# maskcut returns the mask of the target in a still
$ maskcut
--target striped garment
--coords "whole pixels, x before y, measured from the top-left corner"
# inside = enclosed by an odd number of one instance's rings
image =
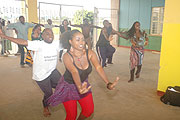
[[[25,61],[26,64],[31,65],[33,64],[33,51],[27,50],[27,55]],[[34,32],[33,31],[31,35],[32,41],[36,40],[40,40],[41,42],[42,38],[41,34],[38,34],[40,35],[36,38],[33,37]]]
[[[25,63],[31,65],[33,64],[33,59],[31,55],[31,51],[29,49],[27,52],[26,60],[25,58]]]
[[[50,104],[52,106],[57,106],[58,104],[72,100],[81,100],[79,99],[86,97],[90,92],[91,94],[91,90],[90,90],[86,93],[85,94],[81,94],[79,93],[77,88],[75,84],[70,84],[64,80],[64,77],[62,76],[59,81],[57,86],[56,87],[55,91],[52,96],[51,95],[48,99],[48,104]],[[87,82],[87,87],[91,85],[88,82],[88,78],[84,81]]]
[[[130,69],[132,70],[133,69],[138,65],[142,65],[142,61],[144,56],[144,47],[143,46],[137,47],[131,46],[130,57]]]

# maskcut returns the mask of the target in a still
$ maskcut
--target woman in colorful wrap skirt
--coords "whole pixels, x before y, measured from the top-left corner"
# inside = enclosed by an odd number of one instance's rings
[[[63,103],[64,106],[66,111],[66,120],[76,120],[77,114],[77,102],[79,103],[82,109],[82,110],[78,118],[78,120],[83,120],[91,116],[91,115],[94,111],[94,106],[92,94],[91,89],[91,87],[88,81],[88,76],[91,72],[92,71],[92,67],[91,63],[93,64],[96,70],[101,77],[105,83],[108,89],[110,90],[114,89],[114,88],[117,83],[119,79],[118,76],[116,79],[113,83],[109,82],[109,81],[102,68],[98,61],[98,59],[94,51],[85,49],[85,42],[83,34],[80,31],[76,30],[71,30],[73,31],[66,32],[61,35],[61,42],[62,46],[68,50],[63,56],[63,60],[66,70],[64,74],[61,78],[58,84],[54,93],[48,100],[49,104],[53,106],[55,106],[61,103]]]
[[[127,82],[131,82],[134,81],[134,75],[135,69],[137,66],[137,70],[135,74],[137,79],[138,78],[140,77],[140,74],[142,66],[142,62],[144,55],[144,46],[148,45],[148,38],[146,33],[144,32],[146,31],[141,32],[140,27],[140,23],[137,21],[136,21],[127,33],[129,38],[130,38],[132,44],[130,54],[130,80]]]

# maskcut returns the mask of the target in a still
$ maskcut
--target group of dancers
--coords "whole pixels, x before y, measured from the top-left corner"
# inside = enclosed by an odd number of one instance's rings
[[[32,26],[35,26],[32,33],[32,41],[27,39],[19,38],[15,38],[7,36],[0,30],[0,37],[7,39],[20,45],[27,48],[29,50],[33,51],[33,78],[44,93],[43,104],[44,108],[43,113],[46,117],[51,115],[51,114],[48,108],[50,105],[54,106],[62,103],[66,111],[66,120],[83,120],[89,117],[93,114],[94,110],[94,106],[91,88],[91,86],[88,81],[88,76],[92,70],[92,64],[106,85],[107,89],[113,90],[118,83],[119,77],[116,77],[114,82],[110,82],[108,78],[103,69],[107,63],[112,65],[112,59],[115,49],[109,42],[114,39],[112,36],[116,34],[121,37],[125,39],[130,39],[132,44],[130,54],[130,79],[128,82],[134,81],[134,77],[135,67],[137,67],[136,78],[140,77],[140,73],[142,65],[142,61],[144,54],[144,46],[148,44],[148,38],[146,33],[141,31],[139,22],[135,22],[129,31],[125,32],[120,32],[116,31],[112,28],[112,24],[105,19],[103,23],[104,27],[102,28],[89,24],[87,18],[82,25],[71,25],[76,27],[81,27],[82,33],[76,29],[72,30],[67,24],[72,24],[65,20],[64,20],[62,25],[59,26],[61,33],[60,41],[54,39],[54,35],[52,29],[52,27],[46,28],[41,32],[42,25],[38,24]],[[90,36],[90,32],[91,28],[97,28],[101,29],[100,37],[96,45],[96,47],[98,58],[96,54],[92,49],[92,46]],[[62,51],[63,49],[67,49],[62,58],[66,69],[63,75],[56,69],[57,65],[58,55],[61,61]],[[78,118],[77,117],[77,101],[80,105],[82,110]],[[20,20],[19,24],[26,25],[26,21],[22,23]],[[52,88],[56,88],[53,94]],[[88,49],[85,48],[87,44]],[[29,26],[25,27],[28,28]]]

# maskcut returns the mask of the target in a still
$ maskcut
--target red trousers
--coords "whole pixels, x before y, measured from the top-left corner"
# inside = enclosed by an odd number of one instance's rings
[[[77,114],[77,101],[78,101],[80,105],[82,110],[81,109],[81,114],[86,117],[90,117],[91,115],[94,111],[94,105],[92,95],[92,93],[89,94],[85,97],[79,100],[73,100],[65,102],[63,104],[65,108],[66,112],[66,119],[64,120],[76,120]]]

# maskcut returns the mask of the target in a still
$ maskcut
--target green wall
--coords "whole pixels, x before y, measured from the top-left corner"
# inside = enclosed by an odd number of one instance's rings
[[[153,50],[158,51],[162,50],[161,49],[161,37],[157,36],[149,36],[149,45],[146,46],[145,49]],[[130,40],[126,40],[122,38],[119,38],[119,45],[122,46],[131,46]]]
[[[162,50],[161,49],[161,41],[162,37],[160,36],[148,36],[149,40],[149,44],[146,46],[145,45],[145,49],[153,50],[158,51]],[[127,40],[119,37],[119,41],[118,42],[119,46],[124,46],[128,47],[132,45],[131,44],[130,40]]]
[[[141,29],[146,30],[146,31],[149,35],[151,20],[151,13],[152,7],[159,7],[164,6],[165,2],[165,0],[120,0],[120,17],[119,22],[120,32],[121,30],[125,30],[127,31],[132,25],[135,21],[139,21],[141,24]],[[159,51],[161,50],[161,36],[149,36],[149,45],[144,48],[147,49]],[[118,40],[120,46],[131,46],[131,43],[128,41],[122,38],[119,38],[119,42]]]

